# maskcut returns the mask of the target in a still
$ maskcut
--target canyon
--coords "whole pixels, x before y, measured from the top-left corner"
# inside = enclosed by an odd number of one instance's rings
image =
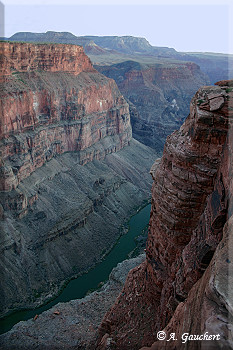
[[[146,251],[146,259],[142,264],[130,271],[123,289],[112,308],[106,314],[99,330],[98,349],[180,349],[232,349],[232,179],[232,127],[233,105],[233,81],[223,81],[214,86],[200,88],[191,102],[189,116],[179,130],[167,138],[162,159],[158,167],[152,168],[152,174],[154,181],[152,188],[152,207]],[[220,340],[182,342],[181,335],[186,332],[190,334],[219,334]],[[157,332],[164,330],[168,334],[175,333],[177,341],[173,342],[161,341],[157,340]]]
[[[128,36],[97,36],[95,35],[77,36],[69,32],[64,32],[48,31],[44,33],[20,32],[16,33],[9,38],[4,38],[11,41],[39,42],[58,43],[81,45],[94,64],[102,64],[109,65],[130,60],[139,61],[143,60],[145,62],[158,60],[161,63],[166,62],[183,61],[196,63],[209,78],[211,83],[212,84],[221,79],[228,79],[233,73],[233,59],[232,55],[218,53],[204,52],[179,52],[173,48],[167,47],[155,46],[151,45],[147,39],[142,37]]]
[[[149,173],[150,166],[156,156],[154,151],[133,139],[128,104],[120,92],[115,82],[96,71],[80,45],[15,43],[1,42],[1,68],[2,74],[1,89],[1,181],[0,185],[1,249],[1,316],[16,309],[31,308],[40,305],[57,295],[67,281],[85,272],[98,263],[110,250],[124,230],[122,226],[137,209],[145,204],[150,196],[151,179]]]
[[[1,251],[0,294],[1,316],[18,309],[35,307],[53,298],[69,280],[83,274],[102,260],[125,230],[124,224],[132,214],[145,204],[152,193],[148,238],[144,255],[122,263],[111,273],[109,281],[100,290],[90,294],[83,299],[57,305],[34,319],[19,323],[10,331],[0,336],[0,349],[78,349],[95,350],[218,349],[233,349],[232,313],[232,215],[233,211],[232,192],[232,146],[233,80],[218,81],[215,86],[198,86],[208,81],[195,63],[165,62],[162,66],[129,60],[108,65],[93,65],[82,47],[76,45],[1,42],[1,127],[0,131],[1,169],[0,197]],[[192,334],[219,334],[220,340],[182,342],[182,333]],[[175,333],[177,339],[175,343],[157,339],[157,332],[164,330],[169,335]],[[198,90],[191,101],[189,115],[180,128],[188,99],[194,88]],[[95,39],[91,36],[87,42],[89,51],[97,50],[99,56],[107,55],[89,41]],[[148,44],[139,40],[136,47],[143,52],[152,50]],[[139,140],[151,145],[154,149],[133,139],[130,117]],[[134,47],[130,38],[121,48],[122,54]],[[150,121],[155,113],[157,118],[154,132],[150,131]],[[170,56],[176,53],[172,50],[163,49],[161,54]],[[162,159],[157,157],[166,138]],[[115,79],[104,76],[99,70]],[[115,50],[113,46],[103,50]]]
[[[78,299],[63,303],[61,302],[41,314],[34,320],[33,318],[25,322],[22,321],[17,324],[8,332],[0,336],[0,348],[5,350],[29,350],[33,348],[41,349],[52,349],[57,350],[64,349],[86,349],[91,350],[95,349],[95,341],[98,334],[98,328],[105,313],[111,306],[123,287],[129,270],[135,267],[145,259],[145,254],[142,254],[137,257],[132,259],[128,259],[117,265],[112,271],[107,282],[100,289],[89,294],[84,298]]]
[[[214,86],[207,86],[199,89],[190,103],[190,114],[180,129],[167,138],[162,159],[157,159],[151,169],[151,174],[154,180],[152,188],[152,205],[145,259],[144,255],[125,262],[113,272],[107,285],[99,292],[95,292],[83,299],[59,305],[44,313],[38,319],[19,323],[8,333],[0,337],[0,342],[5,349],[29,349],[32,345],[41,349],[51,345],[55,350],[65,346],[69,349],[96,349],[100,350],[121,349],[129,350],[184,349],[232,349],[232,277],[232,215],[233,211],[232,192],[232,128],[233,106],[233,81],[223,81]],[[182,334],[219,334],[218,340],[182,341]],[[167,339],[157,341],[157,331],[166,331]],[[175,333],[177,340],[168,342],[170,335]],[[135,265],[126,278],[127,270]],[[101,299],[103,304],[100,310],[98,303]],[[110,307],[103,318],[104,311]],[[110,306],[116,296],[116,302]],[[117,296],[124,283],[124,287]],[[57,340],[57,331],[60,335]]]
[[[129,36],[76,36],[68,32],[59,32],[49,31],[45,33],[18,32],[8,39],[15,41],[63,43],[82,45],[86,53],[93,63],[95,68],[105,75],[115,80],[121,92],[129,103],[132,126],[133,137],[139,141],[155,149],[157,153],[162,154],[166,137],[181,126],[189,111],[189,102],[196,91],[200,86],[212,84],[221,79],[233,78],[233,60],[231,55],[208,53],[192,53],[178,52],[173,48],[153,46],[144,38]]]
[[[129,103],[130,109],[133,137],[139,141],[155,149],[159,154],[163,150],[164,144],[168,135],[180,127],[187,115],[191,98],[198,88],[209,83],[208,77],[204,75],[199,66],[194,63],[189,62],[185,63],[181,62],[174,62],[146,63],[131,61],[126,61],[116,64],[103,66],[95,65],[96,69],[105,75],[115,80],[120,90]]]

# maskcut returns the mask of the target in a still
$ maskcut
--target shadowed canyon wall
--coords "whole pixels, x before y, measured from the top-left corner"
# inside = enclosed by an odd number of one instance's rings
[[[120,227],[150,195],[150,186],[149,169],[155,156],[153,151],[131,138],[132,132],[128,105],[114,81],[97,72],[81,47],[75,45],[10,43],[1,43],[1,70],[3,74],[1,84],[1,139],[0,143],[1,157],[0,207],[1,225],[1,288],[0,292],[1,314],[16,308],[35,306],[56,295],[65,281],[84,272],[101,260],[114,244],[121,233]]]
[[[232,239],[232,128],[233,106],[233,81],[223,81],[214,86],[204,87],[198,90],[190,104],[190,114],[180,129],[167,138],[162,159],[156,171],[152,166],[152,174],[154,181],[152,188],[152,205],[146,253],[146,261],[130,272],[124,288],[111,309],[105,316],[99,331],[98,349],[138,349],[143,346],[151,345],[157,338],[157,332],[164,328],[168,334],[175,332],[178,342],[155,342],[152,347],[142,349],[207,349],[232,348]],[[206,331],[220,335],[220,341],[189,341],[185,344],[181,340],[181,333],[202,334]]]
[[[116,81],[120,90],[129,102],[133,133],[134,137],[141,142],[152,147],[161,152],[163,148],[167,136],[180,127],[184,119],[187,115],[190,101],[193,95],[200,86],[205,85],[209,82],[207,77],[195,63],[189,62],[184,63],[169,61],[146,64],[133,61],[128,61],[108,66],[95,66],[97,70]]]

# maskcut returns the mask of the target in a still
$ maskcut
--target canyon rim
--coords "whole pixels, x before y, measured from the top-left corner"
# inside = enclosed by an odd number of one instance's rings
[[[0,218],[1,222],[0,303],[2,321],[18,310],[37,308],[59,295],[70,281],[86,274],[101,263],[127,233],[129,219],[151,203],[150,220],[136,238],[137,247],[127,255],[127,259],[116,266],[111,273],[108,281],[104,280],[93,290],[86,291],[81,299],[62,302],[29,320],[21,321],[0,336],[1,350],[57,349],[109,350],[202,349],[233,349],[232,315],[232,248],[232,133],[233,97],[232,56],[182,53],[170,48],[152,46],[146,39],[129,36],[76,36],[70,33],[49,31],[45,33],[18,33],[0,42],[1,98],[0,152]],[[201,335],[206,333],[219,336],[214,339],[184,340],[183,333]],[[164,332],[166,339],[158,340],[158,332]],[[171,334],[176,334],[176,341],[167,341]]]

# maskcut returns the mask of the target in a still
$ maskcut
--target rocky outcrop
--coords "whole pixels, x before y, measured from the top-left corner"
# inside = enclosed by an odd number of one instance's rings
[[[130,104],[130,111],[134,138],[162,152],[166,137],[180,127],[187,115],[191,98],[197,89],[203,85],[212,84],[220,79],[228,79],[233,77],[232,67],[233,67],[231,55],[204,53],[180,53],[171,48],[151,46],[149,42],[144,38],[128,36],[106,36],[102,37],[94,36],[82,36],[78,37],[68,32],[57,32],[49,31],[45,33],[29,33],[25,32],[13,34],[10,40],[75,44],[83,46],[86,53],[96,65],[96,68],[107,76],[115,79],[121,91]]]
[[[56,155],[69,151],[81,151],[80,163],[84,164],[93,159],[103,159],[106,154],[120,149],[128,143],[131,137],[131,130],[128,106],[113,81],[106,78],[95,71],[82,48],[71,45],[37,45],[13,43],[15,44],[3,43],[3,69],[6,73],[4,82],[1,88],[1,112],[2,116],[1,135],[2,140],[1,145],[2,162],[1,167],[1,190],[7,191],[16,188],[19,182]],[[99,140],[103,147],[96,147],[95,152],[89,148],[96,144]],[[111,139],[106,148],[102,145],[107,138]],[[28,63],[29,72],[23,72]],[[12,71],[12,75],[8,77],[9,69]],[[57,53],[52,58],[51,51]]]
[[[24,72],[31,72],[40,70],[54,72],[61,72],[59,71],[68,72],[77,75],[82,72],[93,72],[95,71],[90,60],[86,55],[82,47],[75,45],[68,45],[52,44],[48,45],[42,44],[15,43],[1,42],[0,51],[1,56],[0,69],[1,76],[11,75],[15,73]]]
[[[154,181],[152,189],[152,206],[145,262],[130,272],[123,290],[112,309],[106,314],[99,331],[99,349],[138,349],[144,345],[149,345],[157,339],[157,332],[167,326],[166,331],[179,335],[183,333],[198,334],[205,331],[220,332],[221,340],[218,344],[232,346],[223,325],[230,330],[230,320],[232,316],[231,294],[227,287],[231,282],[231,276],[228,272],[231,262],[227,249],[231,247],[223,237],[223,231],[231,235],[232,195],[232,138],[231,119],[233,115],[233,95],[232,88],[220,82],[218,86],[200,88],[190,104],[190,114],[180,129],[167,138],[162,159],[157,170],[152,170]],[[202,344],[190,341],[188,345],[190,349],[198,348]],[[164,343],[157,342],[155,348],[163,349]],[[209,342],[208,346],[216,347],[216,342]],[[167,347],[173,349],[177,344],[171,343]],[[181,341],[179,337],[178,349]]]
[[[174,349],[174,345],[178,349],[188,349],[192,350],[201,349],[233,349],[232,314],[232,302],[233,298],[232,287],[232,253],[233,249],[232,234],[233,230],[232,223],[232,216],[224,227],[223,238],[221,242],[218,246],[213,258],[203,276],[192,288],[189,293],[186,301],[180,303],[173,316],[164,330],[167,336],[165,341],[157,341],[150,347],[144,347],[140,350],[151,350]],[[172,333],[175,334],[176,341],[167,341]],[[193,340],[193,335],[197,335],[201,336],[200,340]],[[213,335],[217,337],[214,340]],[[212,340],[210,337],[212,334]]]
[[[167,136],[180,127],[184,119],[187,115],[190,101],[192,96],[200,86],[207,84],[208,78],[201,72],[200,67],[193,63],[161,62],[146,64],[142,63],[133,61],[126,61],[118,64],[102,66],[96,65],[96,69],[111,78],[115,80],[120,90],[129,102],[133,133],[133,137],[147,145],[154,148],[158,151],[162,151]]]
[[[130,59],[146,62],[151,61],[152,64],[156,61],[160,64],[164,64],[164,61],[174,62],[183,61],[196,63],[206,75],[207,74],[211,84],[214,84],[217,80],[224,79],[232,79],[233,75],[233,59],[231,55],[215,53],[194,53],[178,52],[173,48],[153,46],[144,38],[139,37],[127,36],[76,36],[68,32],[60,32],[48,31],[44,33],[17,32],[7,40],[16,41],[58,43],[74,44],[83,46],[85,51],[94,63],[99,64],[104,62],[110,65],[114,63],[126,61]],[[93,43],[98,46],[97,47],[93,47]]]
[[[82,273],[97,263],[111,248],[121,233],[120,227],[127,219],[149,196],[150,181],[148,171],[154,157],[153,151],[131,139],[131,129],[128,105],[119,91],[115,82],[94,70],[82,48],[73,45],[1,43],[3,52],[1,67],[5,74],[1,89],[1,134],[0,149],[1,153],[0,212],[2,234],[0,243],[1,253],[1,314],[13,309],[38,305],[57,294],[65,281]]]

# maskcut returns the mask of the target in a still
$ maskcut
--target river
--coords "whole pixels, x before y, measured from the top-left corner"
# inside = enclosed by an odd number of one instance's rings
[[[84,297],[88,291],[97,289],[100,283],[107,280],[112,269],[120,262],[128,258],[128,254],[133,251],[136,247],[135,237],[139,236],[144,229],[148,225],[149,221],[151,205],[149,204],[143,208],[129,220],[128,225],[129,229],[127,233],[121,236],[113,248],[101,262],[88,272],[77,278],[70,281],[58,296],[43,306],[30,310],[25,310],[17,311],[5,317],[0,320],[0,334],[4,333],[11,329],[14,325],[20,321],[32,318],[37,314],[40,314],[60,302],[67,302],[74,299],[79,299]]]

